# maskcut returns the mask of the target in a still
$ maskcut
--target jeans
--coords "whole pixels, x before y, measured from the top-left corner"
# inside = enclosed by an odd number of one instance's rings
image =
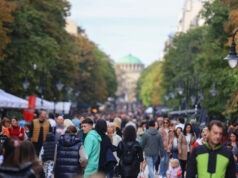
[[[149,170],[149,177],[147,178],[154,178],[154,166],[157,159],[157,156],[146,156],[147,165]]]
[[[165,157],[161,158],[160,167],[160,174],[159,175],[163,177],[166,177],[166,173],[168,168],[168,155],[167,151],[164,151],[164,156]]]
[[[172,154],[172,158],[174,159],[178,159],[178,151],[173,151]]]

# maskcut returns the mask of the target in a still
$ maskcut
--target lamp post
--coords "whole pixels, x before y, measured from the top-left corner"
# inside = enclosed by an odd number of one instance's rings
[[[217,91],[216,90],[216,85],[217,84],[213,83],[213,86],[211,90],[210,91],[210,92],[212,96],[216,96]]]
[[[238,28],[234,33],[233,36],[231,48],[229,53],[228,56],[227,55],[224,59],[228,61],[228,63],[231,68],[235,68],[237,65],[238,61],[238,57],[236,51],[236,47],[235,38],[237,31],[238,33]]]
[[[167,100],[168,101],[170,97],[169,93],[168,92],[165,96],[165,100]]]
[[[179,95],[179,112],[182,108],[182,98],[183,90],[185,90],[181,87],[180,83],[179,85],[176,89]]]
[[[30,84],[27,77],[25,77],[25,79],[23,83],[23,88],[26,90],[29,86]]]
[[[60,79],[56,85],[58,91],[61,91],[63,89],[64,85],[61,81]],[[55,107],[56,103],[56,99],[54,96],[54,115],[55,113]]]

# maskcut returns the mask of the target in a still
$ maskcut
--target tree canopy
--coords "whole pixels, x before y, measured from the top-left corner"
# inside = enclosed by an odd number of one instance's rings
[[[75,99],[79,99],[88,104],[94,105],[98,102],[105,101],[110,96],[114,95],[116,88],[116,81],[112,60],[92,42],[88,38],[77,35],[74,36],[67,33],[65,29],[66,24],[65,19],[69,15],[70,5],[67,0],[54,0],[50,1],[46,0],[37,1],[29,0],[16,0],[6,1],[4,0],[0,2],[0,37],[1,41],[0,48],[0,88],[22,97],[29,95],[39,95],[43,92],[44,97],[49,100],[58,99],[56,100]],[[56,86],[60,79],[64,85],[62,92],[58,91]],[[23,82],[27,79],[30,84],[26,91],[23,87]],[[73,95],[80,90],[80,96]],[[68,92],[70,87],[73,89],[72,93]],[[33,66],[38,66],[34,70]]]
[[[160,81],[161,90],[160,97],[168,106],[177,110],[181,107],[185,109],[190,109],[194,108],[196,104],[205,107],[210,115],[220,119],[227,117],[236,117],[237,109],[237,88],[238,80],[237,69],[230,69],[224,58],[229,52],[231,36],[235,26],[237,26],[237,13],[238,7],[236,1],[216,0],[211,3],[205,2],[204,8],[200,15],[205,19],[205,24],[200,27],[194,27],[185,33],[176,34],[173,39],[162,62],[162,67],[160,69],[156,69],[157,77]],[[140,81],[147,76],[151,76],[155,71],[152,67],[157,64],[151,64],[153,65],[148,67],[146,75],[142,74]],[[145,105],[153,98],[151,89],[148,93],[147,100],[140,98]],[[139,93],[142,93],[145,83],[140,86],[139,84]],[[183,92],[182,94],[177,91],[178,87],[183,87]],[[148,105],[154,105],[151,101]],[[174,97],[171,97],[171,93],[173,93]],[[170,96],[169,100],[166,99]],[[149,88],[153,88],[153,85]]]

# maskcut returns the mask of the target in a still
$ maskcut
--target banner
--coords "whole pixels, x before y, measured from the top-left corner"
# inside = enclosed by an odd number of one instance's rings
[[[25,120],[29,122],[33,119],[34,114],[36,105],[36,96],[31,96],[27,99],[28,101],[28,109],[24,109],[23,111],[23,115],[24,119]]]

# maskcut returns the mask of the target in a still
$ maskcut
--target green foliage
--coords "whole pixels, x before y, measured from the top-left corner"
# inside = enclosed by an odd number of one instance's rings
[[[13,10],[0,8],[0,12],[5,12],[9,19],[2,22],[0,17],[0,32],[2,29],[4,33],[0,33],[0,38],[2,34],[7,35],[4,46],[0,46],[0,54],[2,52],[5,57],[0,63],[0,88],[22,97],[29,95],[40,95],[41,92],[38,89],[41,81],[43,85],[43,93],[47,99],[52,101],[55,97],[59,100],[69,99],[75,99],[74,93],[80,90],[80,99],[89,104],[95,105],[97,101],[101,102],[105,101],[109,96],[113,96],[116,89],[116,78],[112,63],[106,54],[99,50],[96,45],[91,42],[86,38],[79,36],[71,36],[65,30],[65,18],[69,15],[70,3],[66,0],[43,0],[39,1],[27,0],[11,0],[11,3],[15,3],[17,7]],[[31,84],[27,90],[23,89],[22,84],[26,76]],[[64,89],[60,92],[56,90],[56,85],[60,79],[64,85]],[[73,87],[73,94],[68,93],[68,87]],[[37,69],[33,70],[33,64],[37,64]]]
[[[230,10],[228,4],[220,0],[216,0],[212,3],[206,2],[202,13],[201,14],[206,22],[204,26],[194,28],[185,33],[178,34],[174,37],[171,45],[169,46],[168,51],[162,64],[161,74],[156,74],[162,76],[162,80],[161,85],[162,89],[160,93],[162,99],[166,94],[172,91],[176,92],[174,99],[164,100],[165,103],[172,108],[178,109],[182,102],[186,101],[187,105],[187,109],[196,107],[194,105],[190,100],[191,96],[195,96],[197,102],[207,109],[210,115],[219,119],[226,117],[230,114],[231,119],[237,115],[237,93],[238,80],[237,69],[229,69],[227,62],[223,59],[228,53],[227,40],[232,32],[232,24],[229,18],[235,19],[235,11],[233,6],[233,14],[229,16]],[[146,74],[140,79],[139,92],[139,97],[142,99],[141,94],[143,90],[148,96],[143,98],[148,98],[141,101],[147,105],[151,103],[150,90],[145,91],[144,88],[153,88],[143,81],[148,76],[155,72],[150,66],[145,70]],[[178,86],[182,86],[184,90],[182,95],[180,95],[175,91]],[[216,96],[212,96],[210,92],[214,84],[216,85]],[[200,95],[203,94],[203,99]]]
[[[162,91],[160,85],[162,77],[161,74],[161,63],[159,62],[155,62],[149,66],[142,72],[141,76],[138,81],[137,86],[137,95],[138,97],[142,102],[145,106],[148,106],[161,104],[160,94]]]

